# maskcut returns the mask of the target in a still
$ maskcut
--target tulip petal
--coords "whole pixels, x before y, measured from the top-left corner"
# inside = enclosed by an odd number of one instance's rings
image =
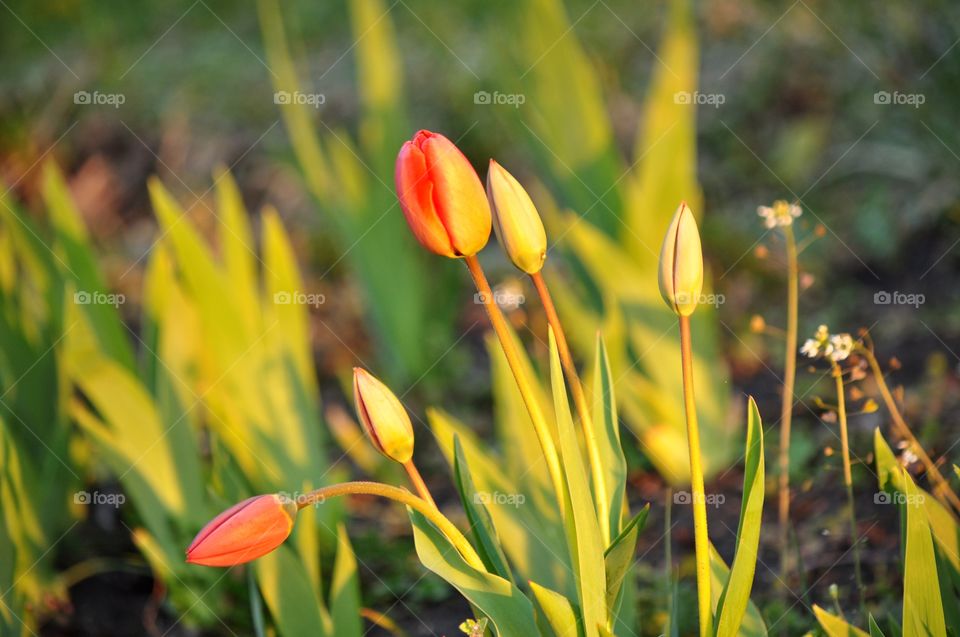
[[[431,134],[422,138],[418,135],[426,159],[427,170],[434,187],[433,198],[435,208],[457,255],[466,256],[474,255],[486,245],[491,231],[492,220],[485,191],[476,172],[468,160],[450,140],[441,135]]]
[[[216,517],[201,530],[187,550],[187,562],[210,566],[229,566],[246,562],[266,554],[281,544],[291,534],[297,506],[289,499],[277,494],[254,496],[234,506]]]
[[[434,185],[429,176],[426,157],[419,145],[420,132],[413,140],[404,143],[397,159],[395,173],[395,183],[398,197],[405,217],[414,235],[421,244],[428,249],[444,256],[453,257],[457,256],[434,204]]]
[[[387,457],[402,464],[411,459],[414,445],[414,432],[409,416],[402,404],[396,396],[384,383],[362,368],[356,367],[354,371],[354,395],[358,416],[371,442],[378,451]]]

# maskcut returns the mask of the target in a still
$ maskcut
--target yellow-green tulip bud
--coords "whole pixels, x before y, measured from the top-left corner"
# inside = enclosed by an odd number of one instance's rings
[[[508,256],[516,267],[529,274],[535,274],[541,270],[546,256],[547,243],[545,231],[539,214],[527,192],[513,176],[495,161],[491,159],[487,176],[487,196],[492,209],[495,233]]]
[[[701,294],[703,279],[703,264],[700,238],[696,222],[692,213],[686,203],[682,202],[676,212],[669,227],[661,249],[659,265],[659,283],[661,294],[668,306],[679,316],[688,316],[694,312]]]
[[[354,395],[357,413],[366,434],[375,448],[385,456],[401,464],[408,462],[412,456],[414,445],[414,437],[412,424],[406,411],[396,396],[386,385],[362,368],[354,368]]]

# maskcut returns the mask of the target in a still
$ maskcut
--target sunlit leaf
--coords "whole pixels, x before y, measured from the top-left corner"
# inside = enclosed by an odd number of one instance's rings
[[[710,550],[711,588],[711,595],[714,613],[716,616],[717,607],[723,590],[727,587],[730,576],[730,570],[720,555],[711,543]],[[748,604],[740,625],[738,637],[767,637],[767,629],[759,610],[752,601],[748,600]],[[677,612],[680,613],[684,612],[683,607],[678,607]],[[676,626],[676,621],[671,623]],[[672,597],[676,600],[676,594]]]
[[[488,507],[503,548],[519,579],[534,579],[551,588],[572,596],[575,592],[568,561],[563,527],[557,515],[555,502],[538,506],[538,500],[519,487],[509,472],[514,470],[509,467],[504,468],[502,460],[471,429],[448,414],[434,409],[428,409],[428,422],[449,465],[453,466],[454,437],[458,438],[477,490],[490,494]]]
[[[274,623],[283,637],[298,637],[304,635],[318,635],[318,637],[335,637],[331,628],[321,615],[321,603],[312,593],[313,589],[308,576],[299,557],[286,546],[282,546],[253,562],[259,587]]]
[[[457,589],[472,604],[489,618],[500,637],[538,634],[531,603],[516,586],[501,577],[477,570],[468,564],[446,537],[442,534],[418,512],[410,510],[409,514],[412,522],[417,553],[425,567],[437,574]]]
[[[609,499],[609,527],[611,537],[604,540],[608,542],[620,531],[624,512],[627,469],[620,438],[620,429],[614,389],[615,383],[605,345],[602,336],[598,333],[596,349],[593,398],[593,422],[597,435],[597,444],[603,470],[603,478]]]
[[[604,555],[606,578],[606,596],[607,606],[612,612],[619,608],[624,579],[633,565],[633,560],[636,550],[637,539],[645,524],[649,511],[649,503],[641,511],[628,522],[606,550]]]
[[[717,604],[716,637],[734,637],[740,634],[740,626],[749,603],[757,561],[762,518],[765,482],[762,423],[755,401],[749,398],[743,493],[735,555],[729,578]]]
[[[843,619],[829,613],[817,605],[813,605],[813,610],[821,626],[826,633],[828,637],[870,637],[867,633],[849,624]]]
[[[552,632],[554,637],[578,637],[578,620],[569,600],[560,594],[531,581],[529,582],[539,614]]]
[[[905,535],[906,539],[903,604],[903,631],[905,636],[947,637],[939,579],[933,576],[937,571],[933,540],[924,500],[928,497],[920,492],[907,472],[903,469],[906,517]]]
[[[478,552],[489,572],[496,574],[513,583],[514,579],[509,567],[491,518],[484,503],[485,498],[475,488],[463,450],[458,438],[454,436],[454,478]]]
[[[606,583],[603,556],[604,549],[597,518],[597,511],[589,488],[590,484],[573,424],[555,340],[551,329],[550,335],[551,375],[560,453],[565,480],[565,522],[568,548],[574,568],[574,577],[577,587],[583,625],[586,635],[597,635],[597,626],[607,624]]]
[[[345,527],[341,524],[338,528],[338,546],[332,576],[329,605],[334,629],[334,634],[338,637],[360,637],[363,633],[360,611],[361,606],[360,593],[360,585],[356,559],[348,536]]]

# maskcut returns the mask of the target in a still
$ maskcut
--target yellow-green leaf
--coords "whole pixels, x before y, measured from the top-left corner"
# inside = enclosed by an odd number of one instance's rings
[[[332,576],[329,605],[335,636],[340,637],[360,637],[363,633],[360,612],[361,607],[359,578],[356,559],[344,524],[338,524],[338,543]]]
[[[516,586],[499,576],[478,570],[469,565],[446,537],[442,534],[418,512],[409,510],[417,553],[425,567],[434,572],[460,591],[467,600],[489,618],[500,637],[509,637],[538,634],[531,603]]]
[[[723,559],[711,543],[710,550],[711,584],[711,596],[715,616],[720,599],[721,592],[725,589],[730,578],[730,571]],[[740,631],[737,637],[767,637],[767,629],[759,610],[752,601],[748,601],[747,608],[740,625]]]
[[[937,568],[934,546],[924,500],[929,496],[921,493],[907,472],[902,470],[905,490],[906,528],[906,539],[903,605],[903,637],[947,637],[939,580],[936,576]]]
[[[568,599],[559,593],[553,591],[530,580],[529,584],[539,611],[539,614],[552,632],[554,637],[577,637],[578,633],[576,614]]]
[[[549,334],[550,344],[551,375],[559,445],[565,484],[565,521],[568,549],[573,566],[584,629],[587,636],[597,635],[597,625],[606,625],[608,612],[606,601],[606,580],[603,555],[604,549],[595,506],[577,435],[574,429],[555,338],[551,329]]]
[[[740,626],[749,602],[756,567],[761,526],[765,483],[762,423],[755,400],[749,399],[743,495],[735,555],[729,578],[718,603],[716,630],[717,637],[734,637],[740,634]]]
[[[828,637],[870,637],[867,633],[849,624],[843,619],[829,613],[817,605],[813,605],[813,610],[818,621]]]
[[[593,424],[596,430],[598,448],[603,470],[603,478],[608,496],[610,537],[603,539],[608,543],[620,532],[624,511],[627,469],[620,438],[620,432],[614,388],[615,382],[603,337],[598,333],[596,339],[596,347],[593,400]]]

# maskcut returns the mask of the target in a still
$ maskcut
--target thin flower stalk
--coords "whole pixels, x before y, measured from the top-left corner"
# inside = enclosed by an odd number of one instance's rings
[[[855,579],[858,595],[859,604],[862,616],[866,618],[864,594],[859,546],[859,541],[854,503],[854,499],[849,444],[846,407],[845,402],[845,390],[842,370],[837,362],[833,361],[831,366],[836,385],[838,406],[837,410],[841,436],[841,447],[844,481],[847,497],[847,504],[855,571]]]
[[[783,226],[787,258],[787,318],[785,352],[785,361],[781,410],[781,432],[779,450],[779,497],[778,501],[779,543],[781,554],[781,578],[786,581],[789,568],[789,560],[788,556],[790,496],[789,475],[790,446],[798,335],[798,253],[792,224]]]
[[[700,238],[695,218],[685,202],[681,202],[669,226],[662,245],[659,260],[659,284],[661,295],[667,305],[679,319],[684,406],[686,417],[694,529],[700,637],[710,637],[713,633],[713,620],[711,592],[710,549],[706,510],[706,498],[694,385],[690,316],[696,309],[701,296],[703,281],[703,262]]]
[[[705,488],[693,378],[693,360],[689,316],[679,316],[680,327],[683,387],[687,428],[691,481],[692,502],[694,521],[697,582],[701,637],[708,637],[713,633],[710,585],[709,541],[707,521]]]
[[[533,201],[518,180],[496,161],[491,159],[487,176],[487,195],[493,217],[493,228],[507,256],[516,267],[530,276],[537,291],[555,338],[560,359],[584,432],[598,517],[604,541],[611,542],[608,498],[597,440],[587,400],[560,321],[546,283],[541,273],[547,254],[547,239],[542,220]]]
[[[402,488],[376,482],[362,481],[354,481],[322,487],[303,495],[297,497],[296,502],[298,509],[325,501],[332,498],[348,495],[372,495],[396,501],[420,513],[435,526],[451,542],[461,555],[473,568],[485,572],[486,568],[478,554],[460,530],[432,504]]]
[[[594,489],[595,502],[602,535],[607,543],[612,540],[609,516],[609,497],[607,493],[600,453],[590,409],[561,323],[542,272],[538,271],[530,275],[540,298],[549,324],[553,330],[559,355],[584,432],[584,436]]]
[[[546,461],[561,515],[566,507],[565,503],[566,493],[556,445],[540,405],[521,367],[520,356],[510,335],[506,320],[495,300],[493,292],[478,260],[475,256],[465,256],[464,261],[472,277],[514,377],[523,400],[528,412]]]
[[[888,386],[878,361],[871,347],[860,346],[857,351],[862,354],[870,367],[878,386],[880,393],[897,429],[899,435],[909,442],[910,448],[924,466],[927,474],[934,486],[933,493],[948,509],[952,507],[960,513],[960,500],[941,473],[934,462],[926,452],[904,419]]]
[[[438,508],[434,499],[413,460],[412,459],[403,464],[403,466],[412,484],[420,498],[431,504],[434,508]]]

